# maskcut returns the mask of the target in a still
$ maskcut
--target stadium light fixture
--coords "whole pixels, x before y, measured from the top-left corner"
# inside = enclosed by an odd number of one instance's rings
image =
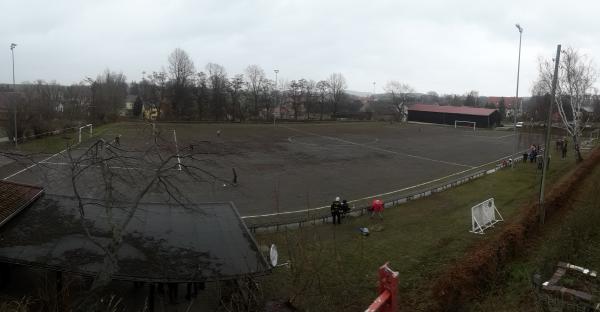
[[[13,92],[16,92],[15,74],[14,57],[14,48],[18,45],[14,43],[11,43],[10,47],[12,58],[12,64]],[[18,143],[17,137],[18,139],[17,130],[17,103],[15,100],[14,115],[14,137],[15,147],[17,147]]]

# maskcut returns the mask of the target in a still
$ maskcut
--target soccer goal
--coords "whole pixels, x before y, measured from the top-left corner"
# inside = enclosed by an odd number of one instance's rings
[[[176,130],[172,130],[173,132],[174,145],[175,145],[177,161],[178,169],[180,172],[182,169],[181,161],[179,151],[177,139]]]
[[[465,127],[472,128],[474,132],[476,129],[476,122],[466,121],[455,120],[455,125],[454,123],[455,128],[461,127]]]
[[[472,228],[470,232],[478,234],[484,234],[484,230],[491,227],[498,222],[503,221],[503,219],[496,207],[493,198],[487,200],[476,205],[471,208],[472,224]]]
[[[78,139],[78,143],[81,143],[82,141],[82,133],[87,132],[89,128],[89,136],[90,138],[93,134],[93,125],[91,124],[87,124],[87,125],[80,127],[79,128]]]

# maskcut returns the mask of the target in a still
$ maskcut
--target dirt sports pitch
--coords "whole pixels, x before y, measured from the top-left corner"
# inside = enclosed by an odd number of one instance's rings
[[[163,142],[173,142],[173,130],[175,130],[179,149],[184,150],[193,144],[194,153],[201,153],[193,160],[184,158],[182,162],[197,166],[218,177],[219,181],[212,183],[189,183],[185,178],[179,181],[182,191],[197,200],[205,202],[233,201],[238,208],[241,215],[247,217],[326,206],[337,196],[359,203],[368,202],[370,196],[378,195],[384,199],[391,199],[418,186],[426,187],[445,178],[455,178],[501,161],[514,151],[515,138],[511,131],[485,130],[421,124],[393,124],[377,122],[341,122],[331,123],[232,124],[198,124],[162,123],[155,125]],[[121,134],[120,145],[127,150],[142,150],[151,144],[150,125],[143,123],[120,123],[101,130],[97,133],[107,140]],[[46,185],[48,193],[68,194],[69,184],[60,182],[68,177],[64,174]],[[540,135],[523,133],[519,135],[519,150],[525,149],[532,143],[543,143]],[[48,168],[67,162],[64,155],[58,155],[46,161],[47,165],[38,169],[41,175],[48,176]],[[15,181],[34,182],[37,178],[31,175],[32,169],[10,179]],[[93,143],[92,139],[81,144],[80,150]],[[239,178],[234,186],[232,167]],[[178,177],[175,169],[172,176]]]

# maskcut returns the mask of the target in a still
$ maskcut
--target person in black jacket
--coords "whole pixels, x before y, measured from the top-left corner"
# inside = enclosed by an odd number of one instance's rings
[[[350,208],[348,204],[346,199],[343,199],[341,205],[341,211],[342,217],[345,217],[348,212],[349,214]]]
[[[340,201],[340,197],[336,197],[336,198],[331,205],[331,212],[334,226],[336,223],[336,218],[337,220],[337,224],[341,224],[341,218],[342,206]]]

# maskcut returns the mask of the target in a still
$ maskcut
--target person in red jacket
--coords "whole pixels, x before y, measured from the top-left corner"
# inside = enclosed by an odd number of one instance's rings
[[[383,213],[384,205],[383,201],[379,199],[375,199],[372,204],[371,211],[371,217],[378,215],[380,219],[383,219]]]

